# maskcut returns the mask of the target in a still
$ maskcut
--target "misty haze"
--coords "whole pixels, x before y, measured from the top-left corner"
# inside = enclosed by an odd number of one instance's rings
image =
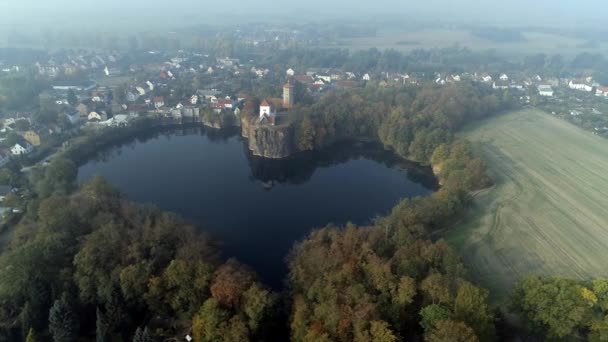
[[[474,342],[499,341],[605,341],[608,322],[608,177],[608,34],[606,1],[380,0],[279,2],[255,0],[197,1],[4,0],[0,2],[0,342],[153,341],[378,341]]]

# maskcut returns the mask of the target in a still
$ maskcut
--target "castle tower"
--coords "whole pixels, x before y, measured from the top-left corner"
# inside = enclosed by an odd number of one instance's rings
[[[283,86],[283,107],[288,109],[293,107],[294,105],[294,96],[295,98],[294,91],[294,85],[289,82]]]

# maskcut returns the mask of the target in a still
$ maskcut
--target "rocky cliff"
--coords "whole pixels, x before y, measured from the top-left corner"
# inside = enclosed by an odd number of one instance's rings
[[[293,129],[288,125],[273,126],[253,124],[249,126],[248,137],[249,148],[254,155],[274,159],[286,158],[295,152],[293,141]]]

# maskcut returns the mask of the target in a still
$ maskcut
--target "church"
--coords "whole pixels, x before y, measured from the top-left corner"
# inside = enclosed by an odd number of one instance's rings
[[[259,122],[263,124],[276,125],[277,109],[272,100],[265,99],[260,103],[259,114]],[[289,80],[283,87],[283,95],[282,102],[278,105],[282,104],[282,108],[287,110],[293,107],[295,102],[294,86]],[[282,99],[276,99],[280,101]]]

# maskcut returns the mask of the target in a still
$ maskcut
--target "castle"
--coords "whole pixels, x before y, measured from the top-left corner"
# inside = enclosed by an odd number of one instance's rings
[[[265,99],[261,102],[259,110],[259,117],[260,123],[274,125],[276,121],[277,112],[275,107],[270,100]],[[289,109],[294,106],[295,100],[294,86],[289,80],[283,87],[283,92],[282,105],[284,109]]]

